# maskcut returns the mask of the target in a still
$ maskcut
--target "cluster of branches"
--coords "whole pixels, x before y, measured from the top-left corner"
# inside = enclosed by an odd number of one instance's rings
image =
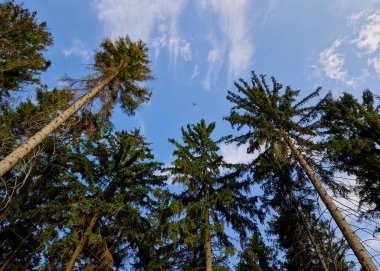
[[[235,83],[236,91],[229,91],[227,97],[232,104],[230,115],[225,118],[236,129],[236,133],[216,140],[211,136],[217,124],[202,121],[182,128],[182,140],[170,139],[175,148],[171,166],[166,168],[154,158],[149,144],[138,129],[115,131],[110,120],[112,109],[118,103],[127,115],[133,115],[139,105],[149,100],[152,93],[140,83],[151,78],[146,46],[141,42],[132,42],[128,37],[102,43],[100,51],[95,54],[94,73],[81,81],[88,92],[80,99],[71,88],[50,90],[41,84],[37,89],[35,99],[13,104],[12,93],[26,84],[40,82],[37,76],[49,66],[42,53],[52,41],[44,23],[37,23],[33,14],[11,1],[0,5],[0,51],[0,208],[0,270],[112,270],[123,269],[146,270],[229,270],[229,257],[239,251],[236,270],[353,270],[355,264],[346,258],[350,248],[365,271],[378,269],[324,187],[344,197],[350,191],[344,182],[335,182],[334,173],[344,172],[355,177],[361,206],[367,206],[363,215],[375,217],[380,214],[379,180],[380,166],[380,121],[378,97],[368,90],[364,91],[362,103],[347,93],[336,100],[329,94],[316,101],[320,88],[298,101],[300,91],[280,85],[273,77],[270,86],[264,77],[252,73],[251,82],[241,80]],[[248,146],[247,151],[256,157],[246,164],[231,164],[224,161],[219,149],[221,142]],[[338,237],[328,221],[318,216],[319,204],[315,199],[318,195],[344,236]],[[100,105],[96,111],[88,105],[98,101]],[[177,185],[176,192],[168,187],[168,183]]]

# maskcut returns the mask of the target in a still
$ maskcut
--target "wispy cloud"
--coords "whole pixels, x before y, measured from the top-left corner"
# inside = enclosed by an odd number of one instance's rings
[[[191,77],[191,79],[192,79],[196,78],[199,74],[199,67],[196,63],[196,65],[194,65],[193,70]]]
[[[319,66],[314,66],[317,70],[320,67],[324,75],[329,78],[340,82],[344,84],[349,87],[357,87],[357,85],[363,82],[369,75],[368,69],[363,69],[360,75],[356,76],[349,76],[346,66],[345,56],[343,53],[339,52],[339,48],[346,39],[336,39],[330,47],[322,51],[319,55],[318,62]],[[319,73],[320,71],[316,72]]]
[[[193,2],[186,0],[154,0],[91,0],[98,19],[103,25],[105,34],[114,39],[127,34],[134,40],[141,39],[153,50],[153,55],[157,59],[165,49],[170,59],[171,66],[175,68],[179,59],[183,62],[193,62],[194,58],[203,55],[199,52],[207,50],[203,59],[197,59],[197,64],[202,62],[206,64],[205,72],[202,76],[203,86],[208,89],[215,85],[221,72],[225,72],[224,78],[230,81],[244,75],[251,66],[254,48],[251,38],[249,26],[251,1],[247,0],[200,0]],[[196,32],[192,32],[192,36],[187,36],[189,25],[184,26],[180,24],[182,16],[190,14],[200,20],[207,20],[211,18],[205,26]],[[201,10],[190,10],[197,7]],[[185,7],[189,9],[184,13]],[[208,42],[209,48],[204,41]]]
[[[62,50],[62,54],[63,53],[65,57],[75,56],[79,57],[84,61],[88,61],[90,58],[90,52],[85,46],[81,40],[77,39],[75,39],[70,47]]]
[[[216,83],[217,78],[223,66],[223,59],[225,52],[225,48],[223,44],[219,44],[219,45],[212,46],[214,47],[209,51],[207,58],[208,69],[204,80],[203,80],[202,84],[205,89],[210,89],[212,85],[215,85]]]
[[[93,5],[97,13],[97,17],[104,27],[104,32],[113,39],[128,34],[132,40],[140,39],[152,46],[157,57],[160,50],[164,48],[168,50],[173,65],[175,66],[178,57],[182,57],[186,61],[191,60],[191,44],[178,34],[178,18],[182,12],[187,0],[178,0],[174,1],[168,0],[158,0],[154,1],[148,0],[93,0]]]
[[[248,28],[249,12],[249,5],[250,1],[246,0],[227,0],[223,1],[217,0],[209,0],[208,2],[205,1],[201,1],[201,7],[205,9],[209,4],[217,17],[218,21],[218,25],[222,34],[221,39],[212,42],[213,47],[210,49],[207,60],[209,67],[203,84],[206,88],[210,88],[224,63],[223,59],[228,59],[224,66],[227,67],[228,79],[230,80],[242,75],[250,67],[254,51],[254,47],[251,41]]]
[[[357,37],[350,42],[356,44],[358,48],[362,49],[366,53],[373,53],[380,48],[380,10],[370,11],[371,10],[366,10],[354,15],[349,18],[350,22],[353,26],[357,35]]]
[[[368,64],[373,66],[378,77],[380,78],[380,55],[377,56],[369,59],[368,60]]]
[[[345,59],[343,54],[337,52],[337,50],[342,43],[342,39],[336,39],[330,47],[322,51],[319,55],[319,62],[321,65],[323,71],[328,78],[344,82],[347,80],[347,72],[344,66],[345,64]]]

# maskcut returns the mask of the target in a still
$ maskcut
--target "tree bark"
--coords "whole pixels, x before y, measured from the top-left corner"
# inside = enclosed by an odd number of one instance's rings
[[[204,217],[205,227],[205,237],[204,242],[205,240],[205,253],[206,259],[205,258],[206,269],[204,270],[208,271],[211,271],[212,269],[212,255],[211,238],[210,225],[209,216],[209,212],[208,208],[206,208]]]
[[[81,108],[88,102],[98,95],[101,90],[118,74],[115,72],[107,77],[103,80],[95,87],[91,91],[85,95],[61,114],[33,136],[30,138],[2,160],[0,163],[0,178],[36,147],[44,140],[63,123],[72,116]]]
[[[290,191],[290,197],[292,202],[294,202],[296,211],[298,214],[302,222],[304,228],[315,251],[320,262],[324,271],[329,271],[323,256],[319,249],[315,240],[309,228],[308,227],[307,222],[304,216],[300,210],[298,208],[298,203],[295,199],[293,194],[294,193]]]
[[[15,249],[5,262],[0,269],[0,271],[5,271],[5,269],[11,261],[17,254],[18,251],[23,244],[24,242],[22,241],[20,245]]]
[[[295,156],[299,163],[305,171],[309,179],[315,188],[318,194],[323,202],[330,213],[335,222],[341,231],[347,242],[359,261],[362,267],[366,271],[376,271],[378,270],[368,253],[341,213],[331,197],[329,196],[327,192],[322,185],[321,182],[298,149],[294,144],[287,134],[285,134],[284,138],[287,144],[290,148],[292,152]]]
[[[87,241],[89,235],[92,231],[92,230],[100,215],[100,213],[98,212],[96,213],[95,213],[90,222],[86,230],[82,236],[79,243],[76,248],[65,270],[67,271],[71,271],[72,270],[74,266],[76,261],[81,253]]]

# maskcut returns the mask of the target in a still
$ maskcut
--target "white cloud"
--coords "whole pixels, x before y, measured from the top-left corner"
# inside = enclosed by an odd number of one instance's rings
[[[192,79],[196,78],[199,74],[199,66],[197,65],[196,64],[193,68],[193,73],[192,71],[191,79]]]
[[[193,54],[199,56],[198,52],[194,50],[193,42],[205,38],[211,43],[206,60],[207,67],[203,82],[203,86],[208,89],[215,84],[217,78],[222,71],[227,73],[227,77],[229,81],[243,75],[250,67],[254,51],[254,47],[250,39],[251,38],[249,26],[251,0],[199,0],[191,7],[199,7],[202,12],[195,13],[191,16],[201,16],[197,19],[210,18],[210,24],[205,24],[205,28],[198,30],[201,39],[183,36],[185,29],[180,27],[180,22],[185,8],[195,3],[187,0],[154,0],[92,0],[93,7],[96,12],[98,20],[102,23],[105,33],[112,39],[128,34],[133,40],[142,39],[153,51],[154,57],[158,58],[163,50],[167,50],[171,65],[175,68],[179,59],[185,62],[193,61]]]
[[[205,89],[210,89],[212,85],[215,85],[217,77],[223,66],[223,59],[225,51],[225,47],[221,44],[219,45],[215,45],[212,50],[209,51],[207,58],[208,67],[206,75],[204,80],[202,84]]]
[[[234,164],[243,163],[247,163],[251,161],[257,157],[257,154],[251,154],[247,153],[248,144],[244,144],[239,146],[232,144],[227,144],[223,143],[225,144],[221,144],[220,148],[221,154],[224,158],[224,160],[228,163]]]
[[[333,42],[333,43],[331,47],[322,51],[319,55],[319,61],[326,76],[332,79],[345,82],[347,78],[347,72],[345,68],[344,69],[345,60],[344,56],[336,51],[341,44],[343,40],[338,39]]]
[[[372,53],[379,49],[380,45],[380,10],[370,11],[371,10],[366,10],[358,13],[350,17],[349,20],[350,24],[354,27],[357,37],[351,41],[353,43],[359,48],[363,50],[367,53]]]
[[[140,39],[152,46],[155,52],[156,57],[158,56],[160,49],[166,48],[169,52],[172,63],[175,66],[178,57],[181,56],[185,62],[191,60],[191,48],[189,43],[178,34],[178,18],[182,12],[187,0],[178,0],[174,1],[168,0],[157,0],[153,1],[149,0],[93,0],[93,5],[97,13],[97,17],[104,27],[104,32],[113,39],[122,36],[129,35],[132,40]]]
[[[88,61],[90,58],[90,53],[83,43],[83,42],[78,39],[75,39],[72,44],[71,47],[64,49],[62,51],[65,57],[74,56],[82,57],[80,58],[84,61]]]
[[[177,60],[180,56],[186,63],[192,59],[192,53],[191,44],[186,40],[178,36],[175,31],[169,32],[167,25],[163,24],[158,27],[158,31],[159,35],[152,40],[151,44],[153,49],[155,53],[155,58],[157,59],[159,55],[161,49],[167,48],[170,56],[170,60],[174,67],[176,66]]]
[[[368,60],[368,64],[373,66],[378,77],[380,78],[380,55],[377,56],[373,58],[369,59]]]
[[[228,76],[228,80],[235,79],[240,76],[250,68],[254,51],[254,47],[250,39],[248,24],[249,26],[249,5],[250,1],[246,0],[209,0],[208,2],[204,1],[200,2],[202,9],[206,9],[210,5],[219,20],[218,25],[222,34],[219,40],[211,39],[212,47],[209,52],[207,60],[209,67],[203,84],[205,88],[210,88],[219,72],[221,67],[227,67]],[[228,61],[225,63],[224,59]]]

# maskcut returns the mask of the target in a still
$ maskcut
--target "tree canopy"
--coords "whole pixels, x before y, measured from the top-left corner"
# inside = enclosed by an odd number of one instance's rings
[[[8,91],[13,90],[19,90],[23,84],[40,83],[39,74],[50,66],[50,61],[44,58],[43,53],[53,42],[50,32],[48,31],[46,22],[38,22],[36,12],[31,12],[13,1],[6,1],[0,4],[0,98],[8,95]]]

